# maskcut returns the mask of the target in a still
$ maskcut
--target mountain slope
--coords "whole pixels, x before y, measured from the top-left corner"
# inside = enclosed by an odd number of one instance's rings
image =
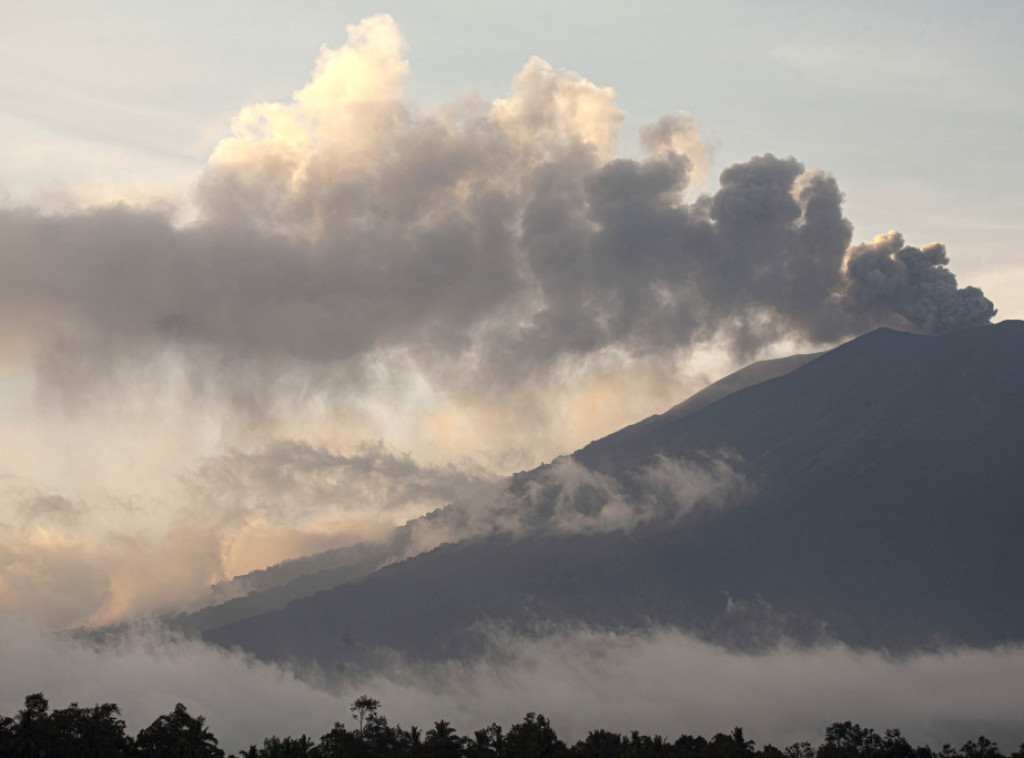
[[[1024,638],[1024,566],[1018,558],[1024,526],[1024,322],[1005,323],[933,337],[878,330],[820,356],[789,373],[738,390],[687,414],[666,412],[593,443],[572,456],[575,461],[617,483],[634,504],[649,498],[651,464],[665,458],[698,460],[709,452],[732,450],[738,469],[754,487],[753,495],[679,519],[648,519],[630,530],[590,534],[533,533],[518,538],[502,535],[446,546],[266,614],[206,632],[208,640],[243,647],[264,659],[315,660],[328,666],[369,660],[377,648],[394,648],[414,657],[450,657],[471,654],[480,645],[479,621],[496,620],[522,630],[539,620],[631,628],[664,622],[721,643],[749,649],[773,643],[780,634],[809,641],[824,635],[853,645],[908,650],[943,644],[989,645]],[[543,469],[518,476],[511,487],[525,490],[545,476]]]
[[[290,602],[363,577],[381,567],[407,556],[411,548],[412,534],[421,525],[445,514],[433,513],[409,522],[379,542],[356,544],[293,560],[236,578],[214,589],[236,597],[168,620],[177,629],[191,633],[202,632],[285,607]],[[666,415],[679,418],[697,411],[728,395],[754,384],[787,374],[821,354],[805,354],[755,362],[711,384],[668,411]],[[655,415],[651,421],[663,418]]]
[[[788,374],[820,356],[822,353],[800,354],[755,362],[713,383],[663,414],[651,418],[681,418],[692,414],[734,393],[753,385]]]

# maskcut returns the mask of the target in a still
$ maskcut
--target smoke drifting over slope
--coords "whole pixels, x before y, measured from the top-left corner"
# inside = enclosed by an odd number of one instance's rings
[[[988,321],[995,311],[977,288],[958,288],[941,246],[905,247],[898,233],[854,248],[837,180],[794,159],[764,155],[725,169],[713,195],[699,194],[712,156],[691,116],[672,113],[641,129],[641,159],[616,158],[623,116],[614,91],[534,57],[514,79],[507,97],[488,103],[473,95],[428,108],[405,99],[405,42],[394,20],[381,14],[350,27],[347,45],[322,50],[311,79],[288,102],[255,104],[242,110],[212,154],[187,210],[123,205],[48,214],[34,208],[0,207],[0,387],[6,402],[0,454],[18,492],[0,494],[0,601],[8,608],[53,607],[42,615],[56,625],[114,619],[188,603],[183,599],[231,573],[370,536],[520,468],[530,467],[677,401],[704,370],[687,361],[702,350],[726,351],[729,366],[780,343],[832,342],[882,324],[941,331]],[[295,473],[290,481],[267,478],[283,463]],[[90,592],[68,589],[87,575]],[[22,517],[27,496],[36,521]],[[359,468],[368,455],[381,467]]]
[[[721,453],[693,460],[659,457],[639,472],[632,490],[628,494],[616,479],[588,468],[569,456],[561,457],[532,477],[499,492],[496,487],[491,497],[460,502],[407,524],[404,531],[409,541],[400,557],[411,557],[448,542],[498,535],[521,537],[544,535],[568,535],[628,531],[647,523],[656,522],[669,526],[678,525],[694,514],[711,512],[742,503],[755,489],[733,465],[738,462],[736,455]]]
[[[169,608],[193,608],[227,599],[221,591],[211,591],[212,584],[277,562],[391,534],[394,525],[454,502],[489,502],[497,486],[492,477],[480,469],[423,466],[378,446],[363,446],[347,457],[295,442],[282,442],[249,455],[238,452],[209,458],[159,503],[71,501],[59,496],[15,487],[0,489],[0,502],[16,517],[0,528],[0,601],[5,611],[31,613],[52,629],[109,624],[140,614],[158,613]]]

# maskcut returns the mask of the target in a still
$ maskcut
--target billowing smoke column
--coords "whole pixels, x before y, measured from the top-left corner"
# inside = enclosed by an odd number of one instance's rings
[[[955,276],[942,265],[949,262],[944,245],[936,243],[919,248],[904,245],[902,236],[896,231],[876,237],[873,242],[855,246],[849,252],[847,261],[845,302],[852,310],[888,309],[898,314],[922,331],[940,333],[964,327],[989,323],[995,313],[993,305],[977,287],[958,288]]]
[[[338,50],[323,49],[312,80],[287,103],[263,103],[244,109],[233,122],[233,135],[218,145],[196,193],[197,222],[181,228],[160,212],[119,207],[54,217],[19,208],[0,211],[0,338],[55,382],[79,383],[118,364],[174,350],[197,366],[260,368],[258,384],[299,366],[330,367],[332,378],[396,353],[442,384],[511,382],[610,347],[638,355],[678,348],[717,337],[745,355],[786,333],[828,341],[885,323],[939,332],[988,321],[995,311],[977,288],[958,288],[941,245],[905,247],[897,233],[850,249],[852,229],[841,213],[842,196],[833,177],[768,154],[725,169],[715,195],[686,200],[691,177],[707,172],[708,154],[690,117],[668,116],[642,131],[643,160],[615,159],[621,114],[612,91],[534,58],[527,63],[506,99],[487,104],[471,98],[426,110],[404,100],[405,42],[391,17],[377,16],[349,28],[350,42]]]

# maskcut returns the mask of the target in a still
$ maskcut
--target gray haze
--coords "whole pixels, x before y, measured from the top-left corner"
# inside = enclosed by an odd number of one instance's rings
[[[143,614],[197,608],[253,590],[254,582],[223,583],[234,576],[288,559],[389,536],[397,524],[454,503],[491,502],[497,488],[495,476],[470,464],[428,466],[378,444],[364,444],[346,455],[291,439],[247,452],[233,450],[207,459],[183,475],[165,502],[72,499],[7,478],[0,480],[0,497],[9,510],[0,526],[0,601],[7,612],[28,612],[55,629],[78,625],[100,625]]]
[[[444,717],[463,734],[496,721],[508,727],[531,709],[550,716],[561,738],[574,742],[592,729],[639,730],[675,739],[681,733],[712,735],[741,724],[749,738],[783,747],[801,739],[819,743],[829,722],[849,719],[877,729],[900,728],[913,743],[958,745],[983,733],[1009,753],[1021,739],[1019,705],[1024,694],[1024,651],[1015,647],[990,650],[951,650],[892,660],[879,653],[860,653],[838,645],[805,649],[785,646],[761,655],[734,654],[670,630],[656,629],[628,635],[577,629],[556,630],[537,640],[510,639],[493,630],[496,656],[471,664],[413,668],[396,661],[387,672],[331,692],[315,688],[282,669],[261,664],[193,642],[185,642],[143,629],[114,649],[101,652],[42,635],[23,621],[0,615],[4,642],[0,652],[5,674],[0,713],[13,715],[25,694],[42,690],[55,707],[113,701],[121,705],[130,730],[136,731],[181,701],[195,714],[203,714],[226,750],[239,750],[272,734],[320,737],[337,720],[351,724],[347,706],[362,693],[379,697],[390,722],[425,727]]]

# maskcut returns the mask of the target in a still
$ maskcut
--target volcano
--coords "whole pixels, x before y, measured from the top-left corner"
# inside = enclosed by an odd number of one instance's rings
[[[628,631],[666,625],[731,648],[756,651],[786,640],[802,645],[828,641],[901,653],[953,645],[990,646],[1024,640],[1024,566],[1020,549],[1024,528],[1024,322],[1010,321],[931,337],[881,328],[821,354],[753,365],[670,410],[587,445],[565,460],[614,490],[622,507],[643,515],[618,528],[566,530],[550,523],[550,514],[569,503],[584,515],[595,508],[594,495],[568,498],[548,465],[510,478],[501,512],[521,508],[531,528],[475,534],[389,565],[341,574],[337,585],[279,607],[202,631],[208,641],[245,650],[261,659],[320,665],[325,670],[366,665],[395,652],[411,660],[463,659],[484,652],[495,628],[525,635],[568,624]],[[731,481],[743,483],[716,495],[714,504],[697,499],[682,516],[650,488],[652,468],[681,460],[694,472],[709,461],[726,462]]]

